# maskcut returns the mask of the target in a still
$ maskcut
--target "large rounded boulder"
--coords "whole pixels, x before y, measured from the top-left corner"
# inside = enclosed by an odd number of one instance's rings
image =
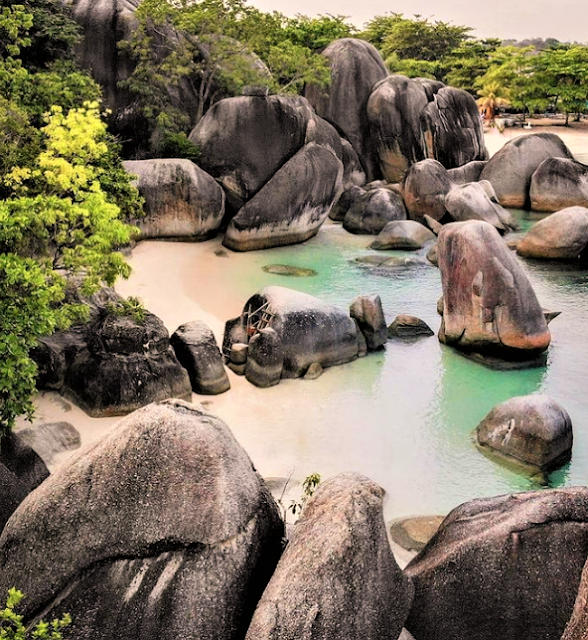
[[[65,639],[95,637],[125,640],[222,638],[227,640],[243,638],[254,610],[280,556],[283,525],[274,501],[242,448],[219,418],[199,407],[175,400],[147,406],[121,421],[102,438],[71,459],[23,502],[0,537],[0,592],[16,584],[27,594],[23,611],[27,623],[43,609],[50,619],[69,611],[74,622],[62,632]]]
[[[435,236],[431,230],[418,222],[411,220],[404,220],[400,221],[392,221],[385,226],[376,238],[370,245],[370,248],[377,250],[406,250],[413,251],[421,249],[425,244],[434,241]]]
[[[324,482],[306,506],[294,529],[294,533],[256,610],[245,640],[331,640],[335,638],[350,640],[397,640],[409,611],[412,598],[412,585],[399,568],[391,551],[382,514],[383,489],[360,474],[341,474]]]
[[[343,220],[343,228],[353,234],[379,234],[388,223],[395,220],[405,220],[407,216],[406,209],[401,196],[387,188],[382,187],[369,190],[359,196],[350,207]]]
[[[585,559],[588,554],[588,488],[572,487],[473,500],[453,510],[423,550],[404,570],[415,586],[414,600],[406,627],[418,640],[495,640],[499,638],[530,638],[545,640],[559,640],[572,612]]]
[[[426,159],[412,165],[407,171],[404,178],[402,188],[402,194],[408,213],[409,218],[423,224],[426,215],[439,222],[447,213],[445,206],[445,197],[455,185],[449,173],[441,163],[432,159]]]
[[[215,180],[191,161],[184,159],[153,159],[155,160],[127,161],[123,163],[128,173],[138,176],[136,184],[140,194],[145,200],[145,216],[133,222],[140,228],[140,239],[155,238],[178,238],[196,240],[204,240],[214,235],[221,225],[225,210],[225,194]]]
[[[517,245],[517,253],[522,256],[530,258],[547,259],[576,259],[584,253],[588,242],[588,208],[576,206],[564,209],[552,214],[533,225],[524,237]]]
[[[476,428],[476,440],[481,446],[542,471],[550,471],[570,460],[573,441],[572,424],[571,419],[566,410],[550,397],[540,394],[512,398],[494,407]]]
[[[328,59],[331,69],[331,82],[328,88],[324,89],[311,85],[305,89],[305,95],[316,110],[317,114],[333,124],[343,133],[357,153],[367,175],[368,182],[378,178],[380,174],[374,150],[366,114],[367,103],[374,86],[389,75],[379,52],[368,42],[354,38],[344,38],[333,42],[321,54]]]
[[[550,336],[542,309],[523,269],[493,226],[486,222],[478,221],[447,224],[440,230],[437,250],[443,290],[443,318],[439,336],[440,341],[464,351],[502,360],[529,361],[535,358],[549,346]]]
[[[148,311],[142,320],[126,315],[108,314],[96,322],[87,336],[87,348],[78,352],[66,374],[62,393],[93,417],[123,415],[150,403],[173,397],[190,398],[192,391],[188,373],[179,363],[170,344],[169,335],[161,320]]]
[[[514,208],[524,208],[529,206],[531,178],[542,162],[550,158],[563,158],[572,159],[572,154],[564,143],[557,135],[550,133],[541,133],[520,136],[509,141],[491,158],[480,174],[480,180],[488,180],[492,185],[502,206]]]
[[[445,208],[453,221],[458,222],[469,220],[482,220],[491,224],[502,233],[518,228],[516,222],[510,213],[497,203],[497,198],[491,184],[487,181],[479,181],[455,186],[447,193],[444,199]]]
[[[569,207],[576,206],[588,207],[588,166],[574,160],[566,158],[549,158],[540,164],[531,177],[530,196],[531,207],[534,211],[553,212]]]
[[[274,175],[264,187],[245,204],[231,221],[227,229],[223,243],[228,248],[238,251],[256,250],[302,242],[315,235],[328,216],[330,209],[342,193],[343,165],[336,155],[328,148],[312,142],[307,144]]]

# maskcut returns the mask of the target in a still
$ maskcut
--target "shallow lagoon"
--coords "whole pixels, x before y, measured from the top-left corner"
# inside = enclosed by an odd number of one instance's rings
[[[536,488],[542,483],[499,465],[482,455],[472,443],[471,431],[494,405],[514,396],[541,391],[551,395],[567,409],[573,419],[575,440],[572,462],[548,477],[549,486],[585,484],[588,479],[588,323],[588,272],[570,264],[524,263],[543,307],[563,312],[551,325],[552,339],[546,367],[521,371],[493,371],[466,359],[433,337],[410,343],[390,340],[385,349],[349,364],[327,370],[318,381],[291,380],[264,391],[248,385],[236,408],[232,392],[213,400],[211,408],[225,418],[263,475],[303,477],[314,470],[326,475],[352,470],[367,474],[387,490],[386,517],[414,514],[442,513],[471,498]],[[367,249],[369,236],[352,236],[337,225],[326,225],[316,237],[304,244],[248,254],[213,257],[230,267],[216,273],[218,287],[237,301],[234,316],[253,291],[270,284],[297,288],[346,308],[358,294],[379,293],[389,323],[400,313],[416,314],[437,331],[441,322],[435,308],[442,291],[438,269],[425,263],[391,270],[369,268],[354,262],[357,257],[377,253]],[[308,278],[268,274],[261,268],[269,264],[282,264],[313,269],[319,274]],[[525,229],[538,217],[516,212]],[[389,251],[389,255],[416,257],[408,253]]]

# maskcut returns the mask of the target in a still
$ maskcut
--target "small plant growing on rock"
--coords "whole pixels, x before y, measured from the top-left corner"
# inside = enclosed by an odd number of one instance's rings
[[[122,299],[116,302],[112,302],[107,305],[107,312],[112,315],[121,316],[119,317],[126,316],[132,317],[135,321],[140,323],[145,320],[145,313],[146,311],[142,301],[137,297],[131,296],[126,299]]]
[[[15,588],[8,589],[8,596],[5,609],[0,610],[0,639],[5,640],[30,640],[34,639],[43,640],[62,640],[61,629],[67,626],[71,623],[71,618],[69,614],[64,614],[60,620],[55,618],[50,624],[41,620],[35,626],[25,627],[22,622],[22,615],[17,614],[15,610],[23,598],[25,597],[23,593]]]
[[[312,473],[304,479],[302,486],[302,494],[300,500],[292,500],[288,508],[289,511],[294,515],[300,515],[304,507],[308,501],[314,494],[321,481],[321,475],[317,473]]]

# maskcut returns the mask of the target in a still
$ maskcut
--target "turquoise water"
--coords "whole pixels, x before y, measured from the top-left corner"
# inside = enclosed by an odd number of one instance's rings
[[[471,498],[550,486],[585,484],[588,479],[588,297],[588,271],[573,265],[523,262],[540,301],[545,309],[563,311],[551,324],[552,338],[546,367],[521,371],[494,371],[470,361],[431,337],[412,343],[389,341],[385,350],[349,364],[327,370],[318,381],[285,380],[276,388],[259,391],[258,403],[267,397],[281,407],[270,415],[244,409],[236,433],[264,475],[287,475],[293,469],[297,478],[315,471],[328,475],[340,471],[360,471],[380,483],[388,491],[387,517],[421,513],[442,513]],[[389,270],[369,268],[353,262],[359,256],[383,254],[366,249],[370,236],[350,236],[339,225],[328,225],[313,239],[304,244],[259,252],[240,262],[238,288],[242,289],[242,301],[261,287],[272,284],[296,288],[346,308],[357,295],[371,293],[380,294],[388,323],[401,313],[419,316],[437,331],[441,322],[435,308],[441,293],[440,273],[419,254],[422,264]],[[493,406],[509,398],[541,391],[551,395],[568,410],[574,425],[574,447],[572,461],[542,482],[499,465],[481,454],[472,443],[472,431]],[[318,276],[300,278],[267,274],[261,268],[268,264],[284,264],[317,270]],[[524,229],[537,220],[537,216],[515,211]],[[415,253],[385,252],[390,255],[415,257]]]

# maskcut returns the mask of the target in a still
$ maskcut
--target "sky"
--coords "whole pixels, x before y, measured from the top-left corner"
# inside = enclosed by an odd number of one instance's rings
[[[391,12],[401,13],[408,17],[418,14],[427,18],[472,27],[474,38],[495,37],[503,39],[547,38],[551,37],[563,41],[588,43],[588,0],[469,0],[396,0],[392,2],[384,0],[298,0],[294,3],[290,0],[250,0],[250,4],[264,11],[278,11],[291,16],[300,13],[312,16],[324,14],[348,16],[351,23],[361,28],[365,23],[375,16]]]

